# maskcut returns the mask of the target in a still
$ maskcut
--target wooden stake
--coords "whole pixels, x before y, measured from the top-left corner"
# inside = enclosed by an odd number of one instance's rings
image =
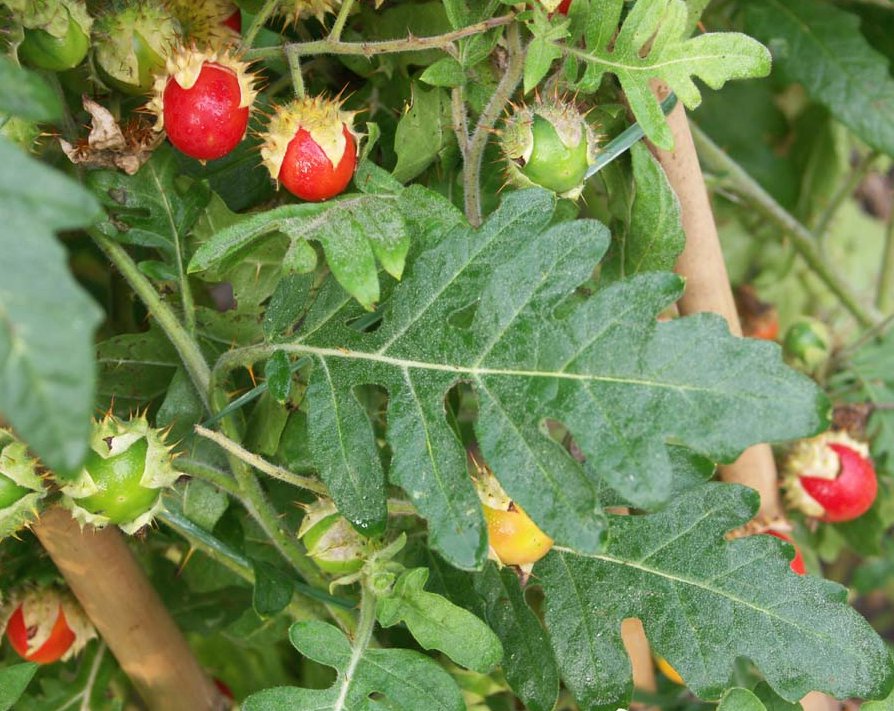
[[[217,711],[226,708],[226,703],[198,663],[185,639],[137,563],[118,529],[112,526],[99,531],[88,526],[82,531],[66,510],[56,508],[45,511],[32,529],[66,580],[70,588],[149,708],[160,711]]]
[[[706,187],[684,108],[679,103],[667,118],[674,138],[674,151],[665,151],[654,146],[650,147],[663,168],[680,202],[686,244],[675,270],[686,279],[686,290],[678,305],[681,315],[703,312],[716,312],[726,319],[733,334],[741,336],[742,332]],[[777,481],[777,472],[771,448],[765,443],[748,448],[735,463],[719,468],[722,480],[746,485],[758,491],[761,501],[759,516],[773,521],[784,516]],[[840,708],[838,702],[823,694],[811,693],[801,701],[805,711],[827,711]],[[662,85],[655,88],[660,100],[666,97],[669,89]]]

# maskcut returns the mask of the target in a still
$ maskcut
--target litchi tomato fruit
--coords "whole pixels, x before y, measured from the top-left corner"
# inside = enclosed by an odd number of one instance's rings
[[[792,545],[795,551],[795,555],[790,564],[791,570],[799,575],[806,575],[806,569],[803,557],[799,548],[787,534],[771,529],[764,532],[764,533],[778,538]]]
[[[155,85],[155,95],[149,107],[157,116],[156,130],[165,130],[171,143],[184,154],[202,161],[221,158],[230,152],[240,143],[248,127],[250,108],[256,95],[253,85],[253,77],[247,70],[247,66],[225,51],[208,53],[183,48],[168,59],[166,73],[158,78]]]
[[[78,604],[69,593],[51,587],[43,589],[33,589],[14,596],[6,612],[6,634],[11,646],[19,656],[28,661],[40,664],[50,664],[60,660],[67,660],[81,650],[87,642],[95,636],[95,631]]]
[[[507,511],[484,505],[482,508],[487,526],[489,545],[502,564],[522,566],[535,563],[549,552],[553,545],[553,540],[542,531],[519,506],[513,503]]]
[[[876,498],[878,487],[875,469],[866,444],[856,440],[844,432],[828,432],[816,437],[798,442],[786,459],[783,482],[789,504],[809,516],[831,523],[850,521],[863,515],[872,505]]]
[[[268,126],[261,149],[261,156],[272,177],[294,195],[304,200],[317,202],[329,199],[343,192],[351,181],[357,164],[358,137],[352,126],[353,114],[342,110],[340,103],[319,97],[298,99],[277,109]]]

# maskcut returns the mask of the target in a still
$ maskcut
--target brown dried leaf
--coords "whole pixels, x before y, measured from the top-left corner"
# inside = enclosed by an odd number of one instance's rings
[[[147,121],[139,117],[131,118],[120,127],[114,117],[106,108],[84,95],[82,99],[84,108],[91,116],[91,129],[86,140],[79,140],[73,144],[61,138],[59,139],[62,150],[73,163],[98,168],[117,168],[132,176],[150,158],[153,151],[164,139],[164,134],[152,130]]]

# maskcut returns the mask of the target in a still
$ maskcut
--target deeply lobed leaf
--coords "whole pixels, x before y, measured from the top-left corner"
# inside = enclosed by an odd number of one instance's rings
[[[543,584],[546,601],[545,618],[563,677],[584,709],[613,709],[625,705],[632,689],[630,663],[620,638],[621,621],[628,617],[640,618],[654,651],[667,659],[701,698],[716,698],[727,685],[737,657],[752,659],[779,695],[792,702],[814,689],[842,698],[853,696],[876,698],[886,695],[894,681],[894,670],[883,642],[861,616],[846,604],[846,590],[833,582],[792,573],[781,542],[763,534],[726,541],[723,533],[748,521],[757,510],[757,493],[743,487],[714,483],[682,495],[660,513],[644,516],[612,516],[612,539],[603,553],[585,557],[569,551],[554,551],[535,566],[534,575]]]
[[[307,317],[302,335],[283,349],[312,356],[315,364],[307,394],[312,455],[341,511],[362,530],[373,531],[385,524],[385,479],[366,412],[351,391],[356,385],[377,384],[388,389],[388,440],[393,453],[387,478],[404,489],[429,524],[430,544],[463,569],[481,566],[487,539],[478,500],[467,473],[465,453],[445,418],[444,396],[458,381],[472,383],[481,404],[476,431],[483,455],[509,493],[552,538],[581,551],[598,551],[603,531],[597,488],[606,483],[634,505],[653,508],[670,496],[673,466],[667,444],[682,444],[716,461],[730,461],[753,442],[782,440],[812,433],[821,427],[826,402],[814,384],[782,364],[777,345],[732,338],[721,318],[707,314],[658,325],[654,317],[681,295],[682,281],[672,274],[646,273],[610,285],[588,300],[569,300],[576,287],[586,281],[607,248],[608,232],[597,221],[583,220],[551,225],[555,200],[543,190],[510,194],[482,228],[474,231],[446,201],[423,189],[413,187],[403,194],[419,252],[385,308],[382,326],[372,334],[361,334],[346,325],[357,313],[336,290],[324,291]],[[547,435],[547,419],[563,423],[588,459],[586,470]]]

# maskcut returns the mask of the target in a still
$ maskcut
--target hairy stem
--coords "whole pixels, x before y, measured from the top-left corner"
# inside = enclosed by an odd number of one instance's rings
[[[480,115],[475,129],[469,141],[464,163],[464,193],[466,217],[473,226],[479,226],[482,221],[480,184],[482,160],[487,143],[497,119],[504,109],[522,78],[524,65],[524,53],[521,42],[519,24],[512,24],[507,31],[508,64],[496,90]]]
[[[242,48],[250,49],[257,35],[270,17],[277,6],[278,0],[266,0],[262,7],[243,36],[242,43]]]
[[[328,36],[328,40],[336,42],[340,40],[346,22],[354,3],[354,0],[343,0],[342,4],[332,29]]]
[[[510,24],[514,19],[514,13],[504,16],[493,18],[450,32],[434,36],[417,38],[413,37],[373,42],[344,42],[337,40],[327,39],[269,47],[250,49],[246,54],[246,59],[253,60],[276,56],[291,48],[299,56],[325,54],[371,56],[390,53],[423,51],[433,49],[446,49],[459,39],[480,34],[494,28]]]
[[[814,235],[799,221],[788,212],[731,158],[697,127],[693,125],[692,132],[701,157],[712,170],[725,176],[734,190],[753,204],[765,217],[779,226],[784,233],[788,234],[793,246],[808,266],[861,325],[870,327],[880,319],[873,309],[866,308],[854,292],[850,284],[843,280],[823,258],[816,246]]]
[[[305,94],[305,87],[300,62],[300,56],[287,47],[286,54],[288,61],[292,83],[295,95],[299,99],[304,98]]]
[[[161,299],[154,286],[139,270],[136,264],[123,247],[94,229],[88,231],[94,240],[116,267],[142,301],[177,351],[206,409],[210,409],[208,395],[211,376],[211,372],[196,341],[179,321],[169,306]]]
[[[461,156],[465,159],[468,152],[468,146],[469,136],[468,131],[467,112],[464,95],[464,89],[461,85],[453,88],[451,92],[451,101],[453,125],[453,129],[456,136]]]
[[[196,479],[202,480],[212,485],[237,499],[240,493],[236,481],[231,475],[204,462],[187,458],[178,458],[173,461],[173,466],[176,471]]]
[[[347,696],[352,684],[355,672],[371,641],[376,619],[376,598],[365,583],[362,590],[360,613],[356,631],[353,637],[352,649],[350,658],[341,680],[341,687],[339,695],[333,708],[341,709],[346,707]]]
[[[273,464],[258,455],[251,452],[222,434],[205,428],[197,424],[194,431],[200,436],[213,442],[230,454],[237,457],[247,464],[273,478],[299,488],[305,489],[321,496],[327,496],[328,492],[324,484],[316,479],[295,474],[283,468]]]

